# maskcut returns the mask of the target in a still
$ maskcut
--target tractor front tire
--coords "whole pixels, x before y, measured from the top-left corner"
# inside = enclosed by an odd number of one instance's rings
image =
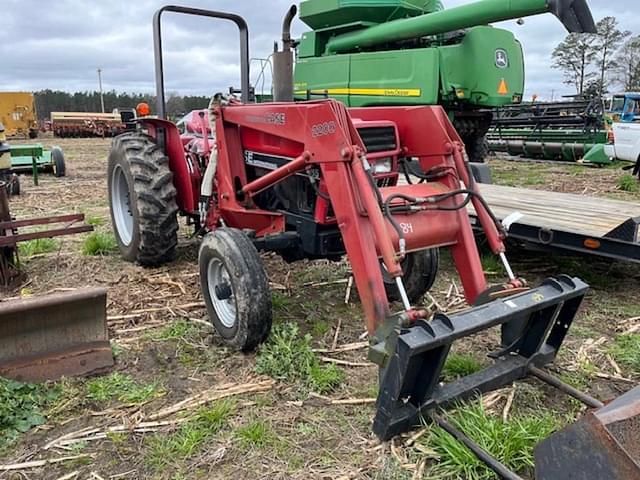
[[[268,280],[259,255],[251,240],[240,230],[231,228],[219,228],[205,236],[199,251],[199,270],[202,293],[211,322],[223,339],[231,348],[241,351],[250,351],[266,340],[272,326],[272,303]]]
[[[410,302],[413,304],[419,301],[426,292],[432,287],[437,275],[439,264],[439,250],[435,248],[408,253],[401,264],[402,269],[404,274],[402,278],[405,289]],[[393,279],[382,266],[383,279],[387,296],[390,301],[400,301],[401,297],[394,279]]]
[[[108,158],[108,187],[111,218],[115,235],[122,257],[126,260],[150,267],[164,264],[173,260],[176,254],[178,221],[177,217],[176,190],[173,184],[173,175],[169,167],[169,159],[151,137],[137,133],[127,133],[115,138]]]
[[[64,156],[63,151],[58,147],[53,147],[51,150],[51,157],[53,168],[53,173],[55,177],[64,177],[66,174],[66,168]]]

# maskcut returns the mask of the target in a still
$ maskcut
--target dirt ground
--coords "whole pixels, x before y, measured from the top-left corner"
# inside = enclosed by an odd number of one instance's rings
[[[137,386],[149,386],[155,393],[140,401],[86,396],[92,378],[61,381],[62,396],[48,413],[46,423],[28,432],[0,454],[0,465],[73,456],[69,461],[0,474],[0,479],[193,479],[415,479],[427,476],[438,459],[429,453],[429,444],[408,435],[380,445],[370,431],[377,385],[377,369],[366,361],[366,348],[341,351],[343,345],[364,344],[362,312],[354,291],[345,304],[349,264],[320,261],[287,264],[272,255],[263,255],[274,298],[274,324],[299,323],[301,332],[310,334],[323,364],[336,359],[344,378],[334,390],[319,396],[295,381],[274,381],[256,372],[256,354],[231,353],[209,327],[201,299],[197,268],[198,242],[182,224],[177,261],[159,268],[147,269],[123,261],[117,253],[98,256],[83,255],[82,249],[88,234],[60,238],[55,250],[23,259],[26,278],[17,288],[1,293],[3,299],[24,295],[36,295],[61,289],[100,286],[108,288],[109,330],[117,360],[113,371],[130,376]],[[589,259],[561,257],[514,248],[511,254],[516,271],[534,285],[547,276],[564,273],[581,276],[592,286],[584,307],[568,337],[562,353],[551,370],[605,401],[634,386],[640,374],[610,354],[616,336],[640,324],[640,268],[634,265]],[[109,139],[45,139],[42,143],[60,145],[65,152],[68,175],[61,179],[43,175],[37,188],[22,176],[23,195],[11,200],[12,213],[19,218],[82,211],[100,233],[111,233],[107,200],[106,167]],[[640,194],[620,191],[616,184],[622,173],[617,168],[596,169],[575,165],[534,164],[493,159],[491,165],[498,183],[640,201]],[[580,409],[560,394],[529,379],[499,392],[487,409],[500,417],[548,410],[568,420],[580,414]],[[249,385],[260,390],[228,396],[232,410],[216,430],[186,432],[188,409],[154,419],[154,413],[202,392],[221,392]],[[438,279],[425,303],[451,310],[459,308],[457,276],[446,253]],[[495,332],[487,336],[466,339],[455,351],[485,362],[497,339]],[[50,442],[86,428],[95,428],[78,443]],[[501,278],[487,266],[490,282]],[[139,422],[154,422],[144,430]],[[348,399],[354,404],[331,402]]]

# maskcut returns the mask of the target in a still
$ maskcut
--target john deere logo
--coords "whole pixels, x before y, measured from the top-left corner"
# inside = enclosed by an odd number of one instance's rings
[[[495,63],[496,67],[501,68],[507,68],[509,64],[508,56],[507,52],[503,49],[497,49],[495,52]]]

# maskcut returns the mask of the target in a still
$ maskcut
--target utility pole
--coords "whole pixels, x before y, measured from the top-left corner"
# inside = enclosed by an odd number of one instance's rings
[[[104,99],[103,95],[102,80],[101,74],[102,70],[103,69],[99,68],[97,70],[99,85],[99,89],[101,105],[101,109],[102,113],[105,113]]]

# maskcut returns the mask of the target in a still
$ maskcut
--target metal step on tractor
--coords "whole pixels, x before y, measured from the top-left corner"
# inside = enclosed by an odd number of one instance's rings
[[[284,19],[284,50],[274,55],[276,103],[251,104],[249,78],[249,33],[245,20],[234,14],[166,5],[153,17],[158,115],[138,118],[138,130],[115,138],[108,160],[108,185],[113,226],[123,258],[147,266],[161,265],[175,258],[179,214],[202,236],[198,262],[202,292],[211,322],[227,344],[236,350],[252,351],[268,338],[272,320],[272,300],[260,251],[276,252],[288,261],[309,258],[341,259],[346,253],[352,269],[371,342],[369,357],[379,365],[380,386],[373,430],[383,441],[432,419],[465,444],[503,478],[520,478],[445,420],[445,406],[500,387],[531,374],[596,407],[603,404],[566,385],[540,368],[554,360],[589,288],[582,280],[559,275],[532,289],[512,272],[505,253],[506,232],[479,193],[460,137],[442,106],[378,106],[351,108],[333,98],[294,102],[290,24],[297,11],[293,6]],[[167,12],[221,19],[235,23],[240,30],[241,81],[240,96],[216,94],[199,118],[201,135],[184,140],[175,124],[165,119],[161,18]],[[628,434],[634,432],[638,390],[585,418],[590,424],[579,423],[542,443],[536,453],[537,478],[556,479],[573,468],[587,472],[581,478],[640,479],[636,460],[625,449],[625,437],[618,442],[608,424],[622,421]],[[493,365],[480,372],[443,385],[442,369],[453,342],[494,327],[502,329],[502,340]],[[417,302],[431,286],[438,270],[438,249],[450,248],[470,308],[458,314],[429,316]],[[466,207],[472,204],[492,250],[501,259],[509,276],[501,285],[487,285]],[[541,0],[539,11],[552,11],[566,19],[578,19],[589,29],[594,22],[583,1]],[[481,4],[512,6],[517,2],[485,0]],[[400,171],[405,171],[409,183],[399,185]],[[589,433],[594,424],[599,436]]]

